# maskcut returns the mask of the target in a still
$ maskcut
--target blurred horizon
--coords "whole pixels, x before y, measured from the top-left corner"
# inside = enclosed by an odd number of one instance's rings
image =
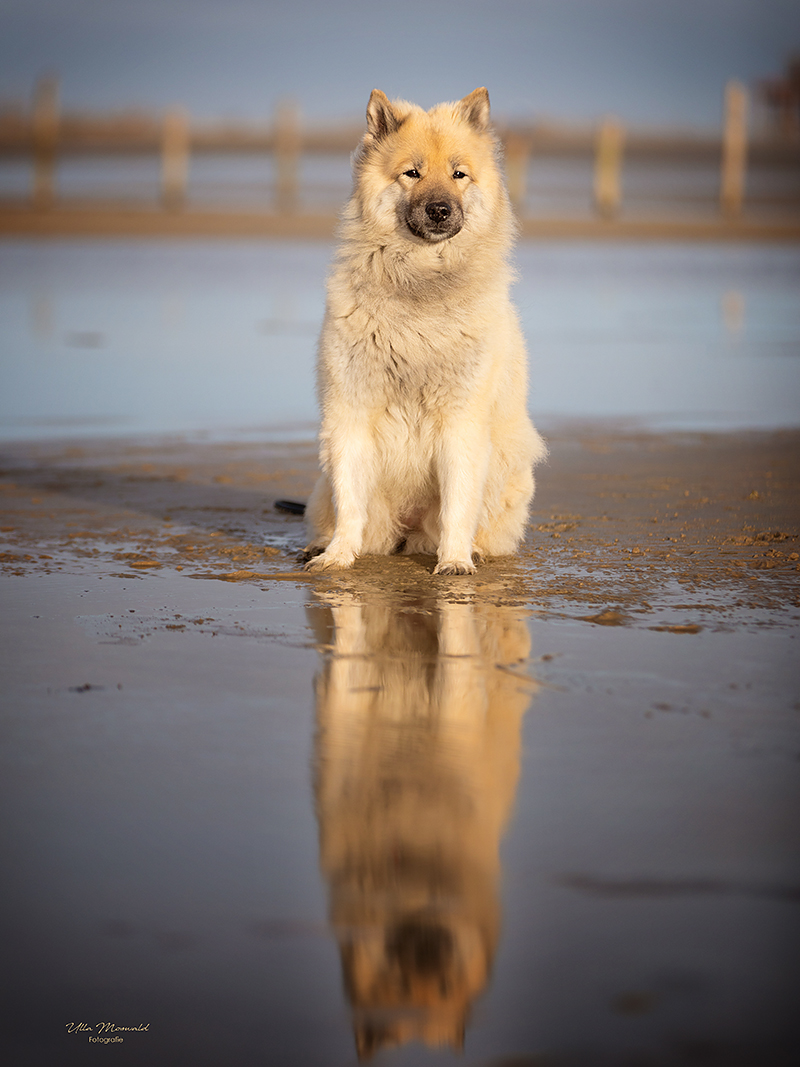
[[[0,102],[27,100],[38,78],[50,74],[59,77],[64,108],[76,110],[159,109],[181,103],[196,118],[266,119],[282,99],[293,98],[307,118],[340,121],[361,115],[373,86],[428,107],[444,99],[458,99],[480,84],[488,86],[496,116],[586,122],[611,112],[631,124],[689,128],[717,127],[721,119],[725,82],[735,78],[753,87],[761,79],[780,75],[792,53],[800,52],[800,5],[794,0],[560,0],[411,0],[397,7],[365,0],[299,0],[171,0],[167,6],[156,0],[3,0],[0,24]]]
[[[0,262],[0,439],[197,433],[227,438],[269,439],[311,438],[317,415],[314,385],[316,342],[325,309],[324,281],[333,246],[328,242],[22,241],[5,241]],[[658,243],[538,242],[519,246],[514,297],[531,356],[530,409],[536,420],[612,419],[619,426],[665,430],[773,429],[800,425],[800,308],[797,301],[800,255],[797,246]]]

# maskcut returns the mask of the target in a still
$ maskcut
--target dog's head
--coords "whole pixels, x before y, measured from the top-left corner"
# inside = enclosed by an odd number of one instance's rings
[[[427,112],[402,100],[390,101],[381,90],[372,90],[367,109],[367,130],[355,159],[357,188],[365,215],[405,234],[408,238],[434,244],[454,237],[461,231],[470,211],[497,194],[499,180],[495,157],[495,141],[489,126],[489,98],[486,88],[479,88],[458,102],[438,105]]]

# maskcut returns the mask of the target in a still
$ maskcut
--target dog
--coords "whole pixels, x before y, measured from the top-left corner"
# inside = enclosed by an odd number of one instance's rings
[[[526,411],[527,374],[525,345],[509,293],[512,275],[508,260],[516,229],[499,163],[497,143],[491,129],[488,91],[481,87],[457,102],[437,105],[428,111],[374,89],[367,107],[367,130],[353,158],[354,190],[342,217],[338,253],[328,281],[326,310],[318,350],[317,376],[320,411],[320,475],[305,512],[312,535],[304,554],[308,570],[349,568],[360,554],[436,554],[435,575],[471,574],[485,557],[513,554],[523,537],[534,486],[533,467],[547,452]]]

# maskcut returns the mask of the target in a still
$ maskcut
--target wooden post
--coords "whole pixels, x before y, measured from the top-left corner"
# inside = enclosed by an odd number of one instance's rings
[[[732,81],[727,84],[725,92],[725,110],[723,136],[720,196],[720,204],[723,214],[729,217],[738,217],[741,213],[744,200],[747,148],[747,118],[748,102],[746,89],[740,82]]]
[[[527,187],[527,171],[530,154],[530,147],[528,142],[521,136],[511,133],[507,137],[505,145],[505,157],[508,192],[511,203],[520,216],[523,212]]]
[[[274,127],[274,150],[276,170],[276,208],[279,212],[291,213],[296,210],[298,198],[298,176],[301,147],[299,114],[295,101],[284,101],[277,106]]]
[[[58,82],[54,77],[42,78],[35,88],[32,122],[33,156],[33,201],[36,208],[45,209],[53,205],[55,198],[55,176],[59,121]]]
[[[623,126],[616,118],[608,117],[601,124],[597,133],[594,176],[594,200],[596,209],[600,215],[606,218],[613,218],[619,210],[621,202],[621,173],[625,134]]]
[[[183,108],[173,108],[164,115],[162,133],[162,203],[167,210],[180,210],[185,206],[188,178],[190,147],[189,117]]]

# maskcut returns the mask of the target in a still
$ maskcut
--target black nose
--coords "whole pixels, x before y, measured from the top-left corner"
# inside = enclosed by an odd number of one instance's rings
[[[451,209],[448,203],[443,201],[427,203],[425,210],[428,217],[435,223],[440,223],[448,219],[451,214]]]

